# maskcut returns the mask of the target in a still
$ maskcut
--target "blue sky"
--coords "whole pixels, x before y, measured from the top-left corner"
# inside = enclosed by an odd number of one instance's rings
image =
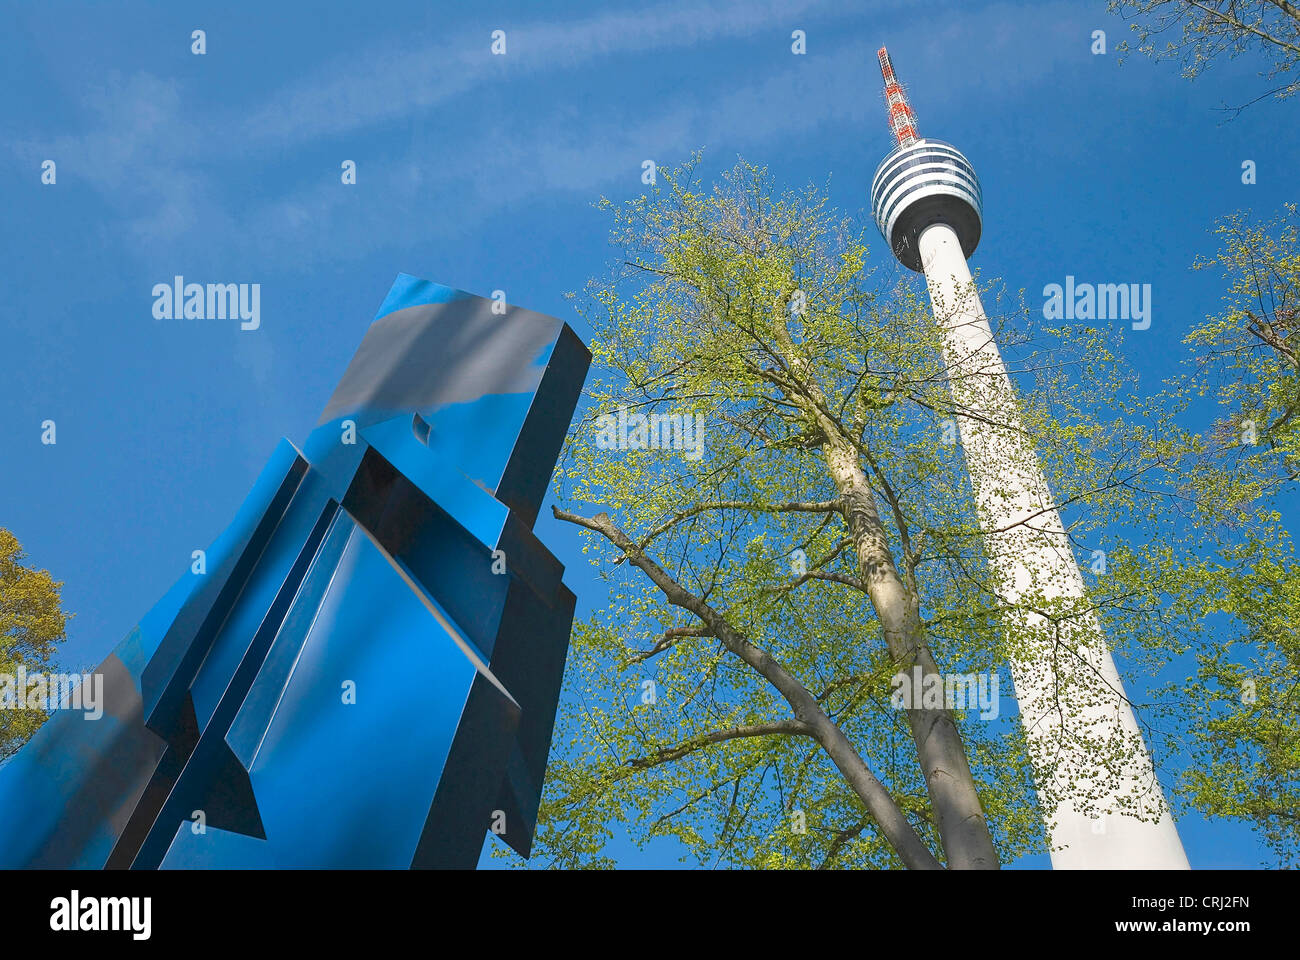
[[[921,133],[957,143],[982,177],[985,233],[971,264],[1040,303],[1042,286],[1065,279],[1153,284],[1152,328],[1127,336],[1131,358],[1151,386],[1176,369],[1185,330],[1218,301],[1219,278],[1187,267],[1214,250],[1213,219],[1243,206],[1267,216],[1295,197],[1296,106],[1261,103],[1228,124],[1216,107],[1250,100],[1267,88],[1247,59],[1221,64],[1192,84],[1174,66],[1091,54],[1092,30],[1106,29],[1111,48],[1128,32],[1097,0],[1062,2],[661,2],[630,9],[606,3],[374,3],[10,5],[0,43],[0,168],[6,229],[0,232],[0,346],[6,401],[0,405],[0,525],[14,530],[34,562],[64,581],[65,606],[76,614],[63,655],[67,666],[95,665],[229,521],[279,437],[305,438],[397,272],[409,273],[562,317],[587,336],[566,298],[608,261],[607,221],[590,203],[638,194],[643,159],[672,166],[702,147],[708,172],[723,171],[741,154],[790,185],[829,181],[834,204],[858,211],[888,140],[874,50],[886,42],[919,116]],[[198,282],[261,283],[261,330],[242,332],[237,321],[154,319],[151,288],[179,274]],[[1256,865],[1262,855],[1247,829],[1184,820],[1182,834],[1194,867]],[[543,513],[537,531],[566,564],[582,609],[601,599],[572,534]],[[628,867],[673,862],[673,850],[614,850]],[[490,33],[506,30],[507,55],[490,55]],[[58,444],[41,445],[41,422],[56,420]],[[807,32],[807,55],[791,54],[792,30]],[[357,185],[340,184],[342,161],[356,161]],[[57,184],[41,184],[41,161],[57,162]],[[206,30],[206,55],[191,54],[192,30]],[[1258,183],[1241,184],[1242,161],[1257,162]]]

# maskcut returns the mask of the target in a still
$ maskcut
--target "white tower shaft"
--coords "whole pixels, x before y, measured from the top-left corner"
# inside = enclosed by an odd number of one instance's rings
[[[922,229],[917,245],[941,338],[962,443],[995,589],[1007,608],[1008,635],[1016,638],[1010,665],[1029,748],[1039,770],[1051,775],[1037,786],[1045,807],[1056,812],[1048,827],[1054,868],[1189,868],[1147,749],[1094,613],[1088,609],[1084,583],[1034,449],[1022,431],[1014,389],[993,338],[956,231],[940,221]]]

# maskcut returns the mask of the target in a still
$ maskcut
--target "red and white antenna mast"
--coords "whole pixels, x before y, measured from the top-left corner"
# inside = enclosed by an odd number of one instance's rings
[[[881,47],[878,51],[878,57],[885,86],[885,93],[887,109],[891,131],[899,146],[905,147],[910,145],[918,139],[915,114],[900,83],[896,78],[886,47]]]

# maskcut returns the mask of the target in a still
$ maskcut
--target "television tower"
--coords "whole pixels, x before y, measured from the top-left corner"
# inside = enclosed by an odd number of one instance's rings
[[[967,265],[981,236],[982,193],[971,162],[949,143],[919,137],[914,113],[883,46],[878,53],[894,147],[877,167],[870,193],[872,215],[884,238],[903,265],[925,275],[947,369],[956,423],[968,468],[993,588],[1005,609],[1010,668],[1045,811],[1053,868],[1189,868],[1150,757],[1096,617],[1088,605],[1084,583],[1058,512],[1034,450],[1021,425],[1014,392]]]

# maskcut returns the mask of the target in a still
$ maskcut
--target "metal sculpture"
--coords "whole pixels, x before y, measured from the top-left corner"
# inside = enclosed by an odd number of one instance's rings
[[[591,357],[566,323],[401,274],[301,451],[282,440],[229,528],[102,663],[103,717],[58,710],[0,773],[0,866],[55,868],[473,868],[489,828],[524,856],[529,855],[572,621],[575,597],[561,582],[562,566],[531,533]]]

